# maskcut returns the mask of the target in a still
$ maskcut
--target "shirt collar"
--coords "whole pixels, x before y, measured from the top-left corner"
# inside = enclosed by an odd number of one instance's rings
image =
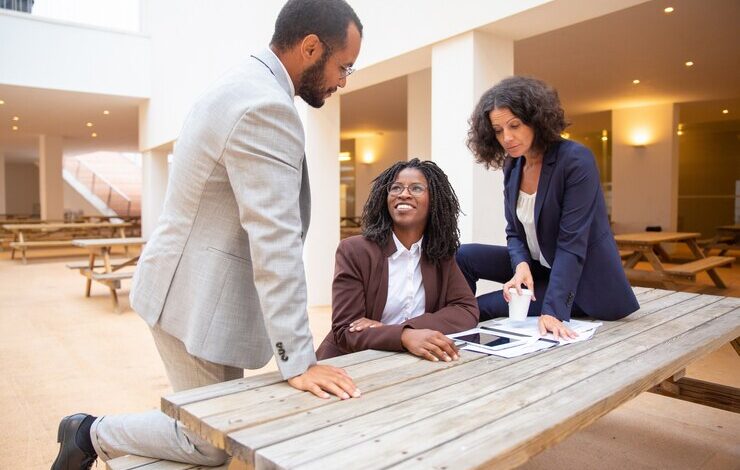
[[[421,251],[422,247],[423,236],[416,242],[412,245],[410,251],[405,247],[396,236],[394,232],[392,232],[392,236],[396,247],[396,251],[390,255],[390,258],[396,260],[402,253],[407,252],[413,255],[419,255]]]
[[[287,79],[289,86],[290,86],[291,96],[295,96],[295,89],[292,81],[287,71],[287,70],[283,64],[277,56],[272,50],[272,49],[268,47],[268,51],[272,54],[280,65],[280,67],[284,74]]]

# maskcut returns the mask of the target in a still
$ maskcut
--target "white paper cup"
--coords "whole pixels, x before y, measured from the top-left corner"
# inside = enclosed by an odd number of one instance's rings
[[[520,296],[515,288],[510,288],[509,291],[510,298],[509,307],[509,318],[513,321],[522,321],[526,320],[529,306],[532,296],[532,292],[527,289],[521,289],[522,293]]]

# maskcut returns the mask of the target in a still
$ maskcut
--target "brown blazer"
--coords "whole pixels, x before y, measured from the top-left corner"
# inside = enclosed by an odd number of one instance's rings
[[[341,240],[336,253],[335,275],[333,282],[333,304],[332,329],[317,350],[318,360],[367,349],[402,351],[401,334],[404,328],[431,329],[446,334],[467,330],[476,326],[480,317],[477,302],[453,257],[442,260],[436,267],[422,253],[421,264],[422,281],[425,291],[425,313],[400,324],[365,329],[359,332],[349,332],[349,326],[352,321],[366,317],[380,322],[387,298],[389,273],[387,258],[397,250],[392,236],[384,248],[360,235]]]

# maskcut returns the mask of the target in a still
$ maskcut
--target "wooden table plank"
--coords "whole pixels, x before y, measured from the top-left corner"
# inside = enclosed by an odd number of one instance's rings
[[[161,402],[161,408],[164,413],[175,419],[180,419],[179,411],[182,407],[194,403],[279,383],[284,381],[279,372],[275,371],[256,376],[239,379],[181,392],[162,397]],[[318,362],[322,364],[326,364],[341,368],[394,355],[395,352],[371,350],[366,350],[354,354],[341,356]]]
[[[75,246],[91,249],[98,248],[125,246],[131,246],[142,245],[147,242],[141,237],[126,237],[124,238],[116,238],[94,239],[76,239],[72,241]]]
[[[252,450],[322,427],[402,401],[426,391],[430,391],[471,378],[471,373],[464,372],[459,377],[455,371],[447,371],[443,376],[438,374],[425,380],[417,387],[415,382],[395,387],[385,395],[369,392],[363,387],[363,396],[373,398],[366,400],[362,399],[335,403],[322,402],[306,394],[304,399],[314,400],[323,405],[319,411],[304,410],[293,416],[284,417],[277,410],[270,420],[260,424],[255,423],[250,427],[241,431],[233,432],[229,435],[226,450],[234,453],[245,452],[240,455],[252,461]],[[697,296],[697,294],[675,293],[658,289],[642,289],[637,293],[644,308],[630,317],[637,317]],[[486,358],[487,360],[511,365],[524,358],[504,359],[469,353],[465,353],[471,356],[463,356],[462,362],[445,365],[444,368],[454,367],[469,360]],[[423,361],[410,367],[421,367],[438,368],[439,364]],[[479,374],[489,372],[489,368],[485,366]],[[617,324],[605,324],[607,330]],[[652,302],[664,297],[663,302]],[[272,407],[264,407],[268,413]]]
[[[714,316],[713,320],[698,325],[667,341],[632,357],[581,381],[576,382],[571,386],[495,422],[489,434],[471,432],[402,462],[402,469],[449,467],[450,456],[455,456],[454,465],[460,468],[473,468],[484,464],[498,468],[513,468],[526,462],[530,457],[560,441],[572,433],[586,426],[618,406],[646,390],[685,365],[723,345],[734,334],[740,333],[740,312],[734,303],[720,302],[698,313]],[[715,316],[723,308],[727,313]],[[492,460],[486,456],[496,455]],[[694,315],[685,319],[698,317]]]
[[[485,397],[494,392],[503,385],[533,378],[551,369],[553,364],[561,364],[589,354],[592,349],[598,349],[619,343],[637,333],[630,322],[611,322],[613,328],[605,330],[589,341],[556,348],[547,352],[513,359],[504,359],[493,356],[483,356],[481,360],[458,366],[444,373],[385,389],[379,393],[398,400],[376,412],[362,415],[356,412],[355,407],[364,406],[358,401],[344,404],[343,416],[336,412],[338,423],[310,432],[316,423],[304,423],[303,416],[297,416],[295,420],[281,420],[283,438],[288,430],[294,438],[257,450],[259,464],[261,456],[279,456],[281,466],[301,465],[322,452],[329,453],[385,434],[425,416],[430,416],[443,410],[453,408],[476,398]],[[644,316],[647,325],[660,324],[708,302],[716,302],[719,298],[704,297],[698,301],[699,296],[682,293],[676,293],[650,305],[645,305],[640,313]],[[247,457],[236,446],[246,447],[251,444],[252,451],[268,438],[273,439],[272,433],[267,434],[264,425],[249,432],[240,432],[229,436],[235,442],[232,451],[241,458]],[[415,391],[416,395],[399,392],[404,388]],[[326,417],[326,409],[321,408],[320,418]],[[366,397],[378,401],[378,393]]]
[[[679,242],[687,239],[698,238],[702,233],[690,232],[638,232],[636,233],[631,233],[615,235],[614,237],[618,244],[656,244],[674,242]]]
[[[474,453],[467,444],[464,452],[445,452],[442,457],[448,466],[453,461],[456,468],[468,468],[470,459],[485,463],[510,463],[511,447],[528,456],[512,463],[520,464],[554,439],[563,438],[579,428],[583,417],[590,422],[602,414],[593,413],[591,399],[595,396],[604,401],[616,395],[619,403],[647,389],[674,372],[674,368],[718,347],[740,331],[740,313],[736,301],[727,302],[723,299],[607,347],[591,347],[591,353],[519,381],[512,381],[494,371],[489,380],[499,379],[498,388],[462,404],[437,413],[428,413],[429,394],[409,405],[405,411],[421,419],[411,423],[407,419],[397,420],[395,430],[387,429],[374,437],[299,465],[302,469],[351,468],[356,470],[382,468],[398,463],[409,464],[408,460],[456,439],[487,443]],[[263,457],[282,468],[294,466],[284,464],[283,454],[258,451],[257,468],[261,467]],[[623,372],[635,379],[634,369],[646,371],[647,379],[637,375],[635,384],[617,376]],[[350,428],[345,424],[341,433],[360,432],[370,423],[366,421]],[[491,386],[479,380],[466,385],[470,392]],[[447,391],[453,399],[466,389],[454,390],[450,387]],[[543,436],[533,450],[528,442]],[[551,429],[541,424],[546,421],[553,423]],[[613,408],[604,406],[602,415]],[[723,327],[708,327],[707,323]],[[676,342],[682,346],[675,350]],[[669,349],[673,355],[664,354]]]

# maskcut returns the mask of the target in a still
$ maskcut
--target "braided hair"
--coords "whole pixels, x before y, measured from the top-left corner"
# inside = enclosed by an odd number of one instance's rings
[[[459,230],[457,222],[460,211],[458,199],[446,175],[434,162],[415,159],[397,162],[374,179],[369,196],[364,206],[361,221],[363,236],[383,247],[391,236],[393,222],[387,206],[388,187],[393,183],[400,172],[406,169],[416,169],[424,175],[428,183],[429,199],[429,212],[422,244],[422,252],[432,264],[436,264],[442,259],[453,256],[459,247]]]

